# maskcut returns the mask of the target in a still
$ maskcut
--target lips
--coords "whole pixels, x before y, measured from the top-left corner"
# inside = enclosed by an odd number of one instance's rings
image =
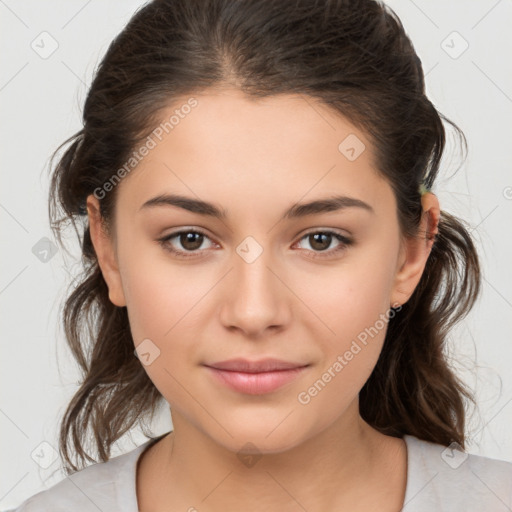
[[[239,393],[254,395],[259,395],[272,392],[278,389],[294,380],[305,371],[309,364],[303,364],[270,358],[258,361],[250,361],[243,359],[235,359],[204,365],[209,371],[216,381]]]
[[[230,371],[249,373],[259,373],[293,369],[303,367],[308,365],[304,363],[296,363],[273,358],[268,358],[256,361],[252,361],[241,358],[233,359],[204,365],[216,369]]]

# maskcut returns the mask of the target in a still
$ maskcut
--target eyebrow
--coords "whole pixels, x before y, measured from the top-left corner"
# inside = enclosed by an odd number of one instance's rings
[[[361,208],[371,213],[375,213],[373,208],[365,202],[359,199],[351,197],[338,195],[332,197],[322,198],[306,203],[295,204],[284,213],[281,220],[288,219],[293,219],[315,214],[326,213],[341,210],[352,207]],[[161,194],[147,201],[141,206],[139,210],[147,209],[162,206],[171,206],[178,207],[191,212],[223,220],[227,219],[227,211],[213,204],[201,200],[175,194]]]

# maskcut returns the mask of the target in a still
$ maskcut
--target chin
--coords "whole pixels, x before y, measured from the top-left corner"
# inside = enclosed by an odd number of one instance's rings
[[[277,454],[285,452],[299,445],[306,438],[299,436],[295,428],[292,431],[292,424],[287,427],[278,427],[273,433],[271,429],[266,429],[260,430],[252,428],[247,428],[240,430],[229,430],[233,437],[226,434],[221,439],[213,438],[215,442],[223,446],[228,450],[240,456],[247,455],[254,455]]]

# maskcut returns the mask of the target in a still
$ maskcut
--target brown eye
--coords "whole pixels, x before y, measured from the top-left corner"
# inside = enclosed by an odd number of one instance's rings
[[[187,257],[199,255],[204,250],[199,250],[203,244],[204,240],[210,238],[205,234],[198,231],[189,229],[176,232],[166,236],[158,240],[160,244],[164,247],[164,249],[174,254],[179,257]],[[178,244],[178,248],[174,247]]]
[[[195,232],[186,232],[178,235],[179,241],[184,248],[188,251],[193,251],[198,249],[202,244],[204,236],[202,234]]]
[[[312,248],[316,250],[322,251],[328,249],[331,243],[333,237],[329,234],[325,233],[317,233],[308,235],[310,242]]]
[[[340,234],[333,231],[317,231],[315,232],[311,232],[303,236],[300,241],[305,240],[309,242],[311,249],[307,249],[307,251],[312,253],[314,257],[324,257],[324,254],[318,254],[324,252],[326,257],[337,253],[345,249],[354,242],[352,240]],[[334,249],[329,250],[333,241],[337,241],[338,245]]]

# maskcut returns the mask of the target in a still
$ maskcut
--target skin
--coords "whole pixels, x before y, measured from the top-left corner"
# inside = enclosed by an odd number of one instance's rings
[[[382,328],[307,405],[297,401],[298,394],[310,388],[365,329],[376,324],[380,315],[407,301],[418,284],[434,241],[427,237],[401,238],[391,185],[376,173],[369,139],[345,119],[313,99],[294,95],[276,96],[254,101],[235,89],[225,88],[194,95],[199,104],[118,184],[115,226],[110,236],[101,228],[98,201],[92,194],[87,201],[92,240],[113,304],[127,307],[135,347],[148,338],[161,352],[145,369],[170,406],[174,431],[142,454],[137,471],[137,493],[140,510],[258,511],[401,510],[406,486],[407,456],[405,441],[381,434],[360,418],[358,394],[374,368],[383,345],[386,329]],[[268,356],[311,365],[296,379],[270,394],[252,395],[236,392],[217,382],[202,365],[235,357],[258,359]],[[374,213],[356,207],[279,221],[284,211],[293,204],[331,196],[334,192],[360,199],[372,206]],[[163,193],[175,193],[212,202],[228,212],[223,222],[169,205],[139,210],[144,201]],[[199,228],[207,234],[194,257],[180,259],[165,249],[157,240],[182,228]],[[423,214],[419,233],[437,234],[440,211],[437,197],[429,192],[422,196]],[[353,238],[354,243],[335,253],[341,243],[334,236],[323,252],[307,234],[328,230]],[[337,149],[348,134],[355,134],[367,148],[352,162]],[[264,251],[250,264],[238,255],[236,249],[250,235]],[[237,455],[248,441],[255,446],[259,459],[250,467]],[[167,243],[182,252],[193,246],[177,236]],[[167,120],[180,101],[161,115]]]

